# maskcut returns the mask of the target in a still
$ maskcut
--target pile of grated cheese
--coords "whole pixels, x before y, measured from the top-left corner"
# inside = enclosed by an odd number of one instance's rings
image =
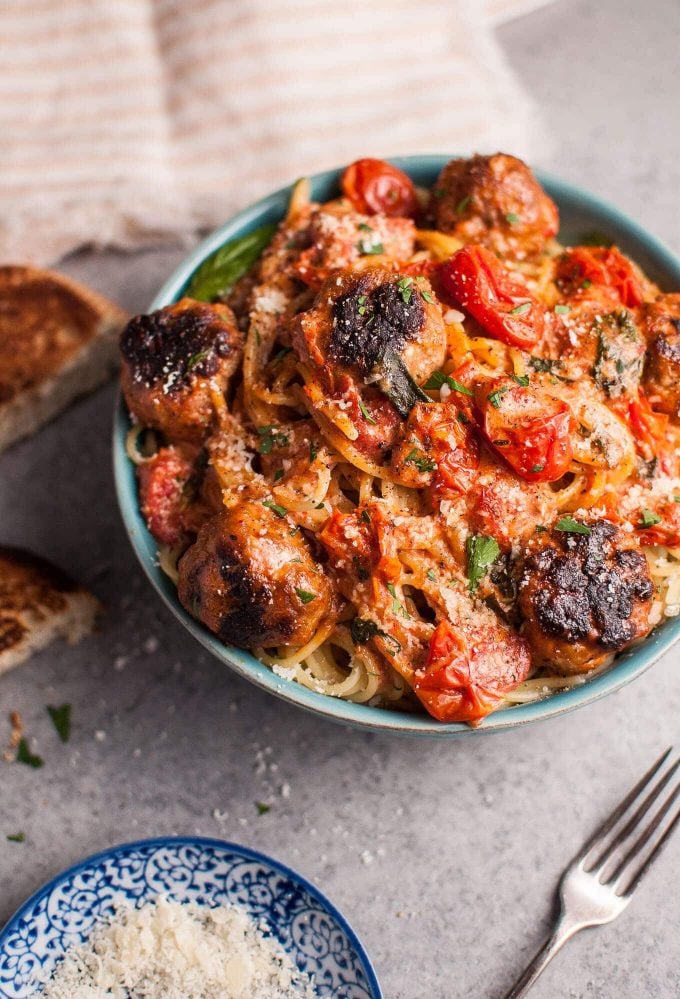
[[[274,939],[266,936],[266,926],[254,922],[244,911],[232,906],[210,908],[176,902],[160,897],[138,909],[126,908],[118,910],[113,920],[101,926],[86,944],[69,950],[49,981],[36,995],[43,999],[232,999],[315,999],[317,995],[310,977],[298,971]]]

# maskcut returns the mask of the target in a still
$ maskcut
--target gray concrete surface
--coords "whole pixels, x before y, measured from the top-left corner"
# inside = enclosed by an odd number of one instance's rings
[[[0,462],[0,535],[3,541],[29,546],[69,568],[107,602],[103,634],[72,649],[57,645],[0,681],[0,741],[4,743],[7,711],[19,708],[46,764],[42,770],[0,763],[0,922],[46,878],[86,854],[127,839],[166,833],[217,834],[272,853],[310,877],[342,907],[369,948],[388,999],[499,999],[548,930],[558,876],[575,849],[646,765],[679,734],[680,688],[677,651],[624,691],[579,712],[522,731],[437,744],[358,733],[314,719],[258,691],[230,674],[186,636],[143,579],[119,522],[110,475],[109,436],[113,387],[73,408],[36,438],[10,451]],[[502,28],[501,38],[511,63],[533,94],[555,137],[555,148],[541,165],[612,199],[680,251],[680,154],[679,87],[680,6],[676,0],[565,0]],[[665,999],[680,995],[680,836],[617,924],[576,937],[533,990],[537,999]],[[129,256],[83,254],[67,262],[68,270],[139,310],[183,253],[166,250]],[[71,702],[74,732],[68,746],[58,743],[44,706]],[[23,829],[25,844],[8,843],[5,836]],[[271,812],[258,816],[256,801],[271,802]]]

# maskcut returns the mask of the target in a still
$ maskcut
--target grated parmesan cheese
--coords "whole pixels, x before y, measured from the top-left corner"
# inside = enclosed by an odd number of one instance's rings
[[[317,994],[308,975],[299,972],[274,939],[265,935],[267,928],[263,923],[256,924],[244,911],[232,906],[209,908],[191,904],[183,904],[161,897],[136,909],[120,909],[112,921],[101,926],[86,944],[68,951],[44,989],[34,994],[42,999],[223,999],[313,999]]]

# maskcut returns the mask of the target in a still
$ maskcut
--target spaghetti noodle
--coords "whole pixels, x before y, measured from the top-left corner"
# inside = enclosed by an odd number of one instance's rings
[[[377,160],[345,173],[342,197],[320,205],[310,201],[308,181],[297,182],[286,217],[259,260],[222,295],[220,308],[190,299],[133,322],[122,336],[123,388],[135,423],[127,439],[128,455],[139,466],[141,507],[161,546],[160,565],[177,584],[185,607],[226,641],[246,646],[279,675],[331,696],[476,723],[492,710],[544,697],[606,669],[616,654],[646,636],[664,617],[680,613],[680,432],[677,384],[680,371],[680,295],[664,295],[616,248],[559,246],[556,210],[523,163],[500,154],[449,163],[424,208],[404,175]],[[149,375],[148,350],[160,351],[166,361]]]

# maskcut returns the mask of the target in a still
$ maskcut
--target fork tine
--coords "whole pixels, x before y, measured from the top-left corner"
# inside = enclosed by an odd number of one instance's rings
[[[671,835],[680,821],[680,810],[679,808],[672,821],[668,826],[656,845],[623,893],[619,891],[617,886],[617,893],[625,898],[629,898],[639,885],[644,876],[666,846],[669,840]]]
[[[669,757],[673,747],[669,747],[635,786],[587,842],[575,860],[584,866],[589,860],[590,854],[614,826],[635,800],[643,789],[657,773]]]
[[[618,894],[624,875],[634,857],[638,856],[661,824],[680,794],[680,784],[678,784],[673,792],[659,809],[655,817],[651,820],[646,828],[632,845],[609,879],[608,884],[613,885]],[[673,822],[677,821],[678,815]]]
[[[607,846],[596,862],[598,875],[601,874],[618,848],[636,829],[655,801],[668,784],[680,766],[680,757],[674,764],[652,788],[628,821]],[[607,877],[607,881],[612,879]]]

